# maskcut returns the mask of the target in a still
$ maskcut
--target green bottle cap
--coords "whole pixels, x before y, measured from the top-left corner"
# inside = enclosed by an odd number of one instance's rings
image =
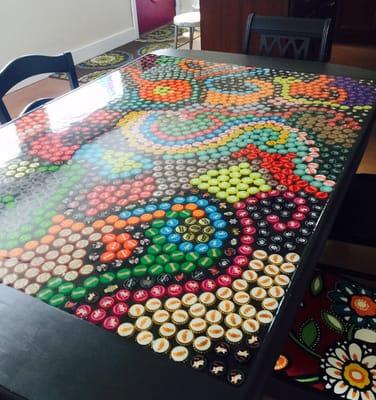
[[[69,294],[74,289],[75,285],[71,282],[65,282],[61,284],[58,289],[58,292],[64,294]]]
[[[154,245],[149,246],[147,250],[148,254],[157,255],[161,253],[161,246],[156,244],[152,244]]]
[[[152,222],[152,226],[155,228],[159,228],[158,229],[164,226],[165,225],[165,221],[163,220],[162,220],[158,219],[160,220],[155,220]]]
[[[160,275],[160,274],[164,272],[164,269],[162,265],[158,264],[155,264],[148,268],[148,273],[154,276]]]
[[[179,272],[180,268],[179,264],[177,263],[170,262],[165,265],[164,271],[167,273],[171,274],[175,274]]]
[[[181,251],[177,250],[179,251],[176,251],[172,253],[171,254],[171,260],[174,261],[181,261],[185,258],[185,254]]]
[[[138,264],[133,270],[133,275],[137,277],[140,277],[146,275],[148,268],[144,265]]]
[[[181,267],[182,272],[187,273],[193,272],[195,269],[195,264],[192,262],[187,261],[182,264]]]
[[[49,299],[49,304],[55,307],[59,307],[63,305],[66,301],[66,297],[62,294],[60,293],[53,296]]]
[[[183,219],[187,218],[191,216],[191,211],[187,210],[184,210],[179,212],[179,216]]]
[[[117,271],[116,275],[117,279],[123,280],[128,279],[131,275],[131,270],[127,268],[123,268],[118,271]]]
[[[154,244],[158,245],[162,245],[166,243],[167,239],[165,236],[161,235],[158,235],[154,236],[152,240]]]
[[[170,219],[171,218],[177,218],[178,216],[178,212],[171,210],[170,210],[166,212],[166,217]]]
[[[50,278],[47,284],[47,287],[52,289],[56,289],[63,283],[63,279],[59,277],[53,277],[51,278]]]
[[[156,228],[150,228],[145,231],[145,235],[150,238],[154,237],[155,236],[159,233],[159,230]]]
[[[48,301],[54,294],[53,290],[49,288],[44,288],[40,290],[37,295],[37,298],[43,301]]]
[[[104,284],[108,284],[112,282],[115,278],[115,274],[111,272],[106,272],[99,276],[100,283]]]
[[[170,261],[170,256],[166,254],[161,254],[156,257],[156,263],[159,264],[164,265]]]
[[[208,257],[203,257],[198,261],[198,265],[204,268],[208,268],[212,266],[214,262],[214,260],[212,258]]]
[[[194,262],[198,260],[200,258],[200,254],[197,252],[190,252],[186,254],[185,259],[188,261]]]
[[[207,254],[209,257],[213,257],[213,258],[221,256],[222,252],[220,249],[216,248],[213,248],[208,250]]]
[[[92,276],[87,278],[83,281],[83,285],[85,288],[89,288],[91,289],[97,287],[99,283],[99,278],[95,276]]]
[[[86,289],[83,287],[79,287],[81,286],[74,288],[71,293],[71,298],[74,300],[79,300],[86,296]]]
[[[142,256],[140,260],[140,263],[144,265],[151,265],[153,264],[155,260],[155,256],[154,256],[150,254],[145,254],[147,255]]]
[[[163,251],[169,254],[177,250],[178,247],[174,244],[172,243],[168,243],[163,246]]]

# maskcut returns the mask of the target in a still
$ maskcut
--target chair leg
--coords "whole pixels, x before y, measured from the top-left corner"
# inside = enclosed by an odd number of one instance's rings
[[[189,47],[191,51],[193,47],[193,41],[194,31],[194,27],[190,27],[189,30]]]
[[[178,43],[178,37],[179,29],[177,25],[175,25],[175,35],[174,42],[175,40],[174,46],[175,44],[175,49],[177,49]]]

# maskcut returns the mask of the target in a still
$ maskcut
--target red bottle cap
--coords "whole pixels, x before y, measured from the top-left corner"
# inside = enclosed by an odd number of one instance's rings
[[[105,329],[111,331],[115,330],[119,326],[120,322],[119,318],[116,316],[108,316],[103,322],[103,324],[102,324]]]
[[[150,293],[151,297],[157,298],[161,298],[165,296],[166,291],[165,287],[161,285],[156,285],[150,289]]]
[[[100,308],[93,310],[88,319],[91,322],[95,324],[97,324],[104,320],[106,316],[106,311],[103,309]]]
[[[85,319],[89,316],[92,310],[92,307],[88,305],[84,304],[85,305],[80,305],[77,309],[76,308],[75,315],[80,318]]]
[[[239,255],[234,258],[234,263],[239,266],[242,267],[247,267],[249,262],[248,257],[247,257],[243,255]],[[251,246],[243,246],[248,248]]]
[[[230,276],[235,278],[241,276],[243,272],[243,269],[240,267],[236,265],[231,265],[233,266],[228,267],[227,272]]]
[[[115,303],[115,299],[109,296],[105,296],[101,298],[99,302],[99,306],[104,309],[108,309],[112,308]]]
[[[244,209],[240,209],[242,210],[237,210],[235,214],[237,218],[247,218],[249,215],[248,211]]]
[[[138,303],[143,303],[148,299],[149,295],[147,291],[143,289],[142,289],[134,292],[133,296],[133,300]]]
[[[183,292],[183,287],[177,284],[172,284],[167,288],[167,292],[169,296],[175,296],[173,297],[180,296]]]
[[[242,255],[244,255],[248,256],[252,254],[253,250],[251,246],[247,245],[242,245],[238,248],[238,252]]]
[[[186,292],[195,293],[197,293],[199,291],[200,287],[199,283],[195,281],[190,280],[185,283],[184,288]]]
[[[280,222],[273,224],[273,229],[276,231],[280,232],[285,231],[287,227],[286,224]]]
[[[131,297],[131,292],[129,290],[125,289],[121,289],[115,293],[115,299],[118,301],[123,301],[121,302],[128,301]]]
[[[299,229],[301,225],[298,221],[290,221],[287,223],[287,227],[294,230]]]
[[[220,276],[219,276],[216,281],[217,281],[218,285],[224,287],[230,286],[232,283],[232,279],[229,275],[225,274],[224,274]]]
[[[253,220],[250,218],[241,218],[240,221],[241,225],[244,226],[249,226],[253,224]]]
[[[271,214],[266,216],[266,220],[270,223],[274,223],[279,222],[280,218],[276,215]]]
[[[254,235],[256,232],[256,228],[253,226],[246,226],[242,228],[242,232],[247,235]]]
[[[129,308],[129,307],[126,303],[122,302],[118,302],[120,303],[115,304],[113,308],[112,309],[113,314],[120,317],[126,314]]]
[[[215,281],[211,279],[205,279],[201,284],[202,289],[205,291],[210,291],[208,292],[214,291],[217,287],[217,285]]]

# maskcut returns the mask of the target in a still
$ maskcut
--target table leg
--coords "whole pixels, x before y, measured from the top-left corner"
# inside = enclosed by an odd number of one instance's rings
[[[178,31],[179,29],[177,25],[175,25],[175,34],[174,41],[175,49],[177,49],[178,41]]]
[[[193,41],[194,31],[194,27],[190,27],[189,30],[189,47],[192,51],[193,45]]]

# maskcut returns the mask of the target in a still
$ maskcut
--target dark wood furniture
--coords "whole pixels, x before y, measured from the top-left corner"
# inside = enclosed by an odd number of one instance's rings
[[[201,45],[203,50],[222,51],[238,53],[242,52],[242,45],[244,29],[248,15],[253,12],[260,15],[281,16],[289,16],[289,0],[273,0],[273,2],[262,0],[200,0],[201,24]]]
[[[248,398],[259,399],[278,353],[294,317],[294,310],[302,297],[312,269],[320,253],[335,216],[362,155],[375,113],[365,121],[363,131],[350,155],[336,190],[327,206],[313,238],[314,245],[307,246],[302,261],[304,268],[300,268],[290,295],[284,304],[255,360],[255,364],[251,368],[248,383],[237,389],[184,366],[177,365],[116,335],[111,335],[101,329],[41,302],[16,290],[0,285],[0,313],[2,324],[0,332],[0,386],[29,399],[40,399],[101,400],[108,398],[146,399],[151,397],[156,400],[177,398],[184,400],[214,398],[218,400]],[[170,49],[159,51],[155,54],[250,66],[256,66],[311,73],[341,75],[355,78],[376,79],[376,74],[371,71],[312,62],[224,53],[179,51]],[[109,82],[110,74],[97,81],[102,88]],[[14,126],[9,124],[4,129]]]
[[[350,0],[337,0],[336,25],[336,40],[343,42],[352,42],[376,45],[376,1],[372,0],[360,0],[356,1]]]
[[[261,16],[251,13],[247,19],[243,43],[243,54],[254,54],[271,56],[287,57],[297,59],[310,59],[316,61],[329,61],[331,44],[329,38],[329,32],[331,19],[311,19],[268,16]],[[252,42],[256,39],[257,43]]]
[[[50,73],[63,72],[68,74],[69,81],[72,89],[77,88],[79,85],[73,60],[71,53],[64,53],[63,55],[56,56],[30,55],[18,58],[14,60],[4,67],[0,72],[0,123],[4,123],[10,121],[11,117],[8,112],[2,99],[3,96],[13,87],[17,84],[30,77],[42,74]],[[27,106],[23,112],[27,112],[32,110],[51,100],[51,98],[46,98],[42,99],[39,99]]]
[[[271,1],[259,0],[200,0],[201,8],[201,45],[203,50],[208,50],[232,52],[241,52],[242,42],[247,14],[254,13],[259,15],[316,18],[331,18],[335,22],[333,26],[334,32],[334,40],[349,43],[376,44],[376,2],[372,0],[360,0],[356,2],[352,0],[275,0]]]

